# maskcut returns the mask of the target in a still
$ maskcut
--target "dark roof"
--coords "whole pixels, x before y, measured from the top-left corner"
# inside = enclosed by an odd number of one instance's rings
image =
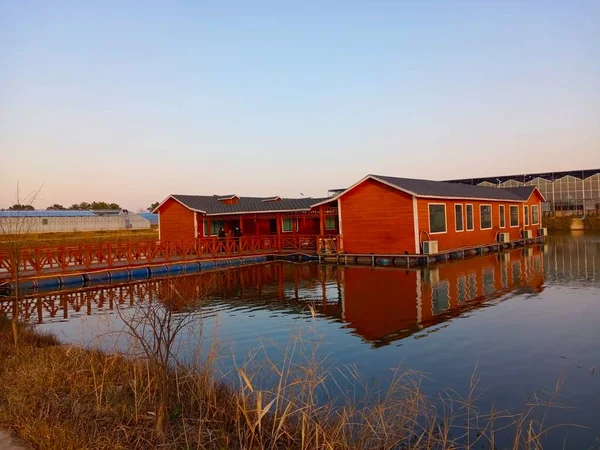
[[[402,178],[374,175],[369,176],[375,179],[381,181],[418,196],[470,199],[502,200],[511,201],[526,201],[536,186],[526,186],[514,188],[500,188],[480,186],[438,181],[416,179]]]
[[[184,195],[172,195],[171,197],[175,199],[190,209],[204,212],[209,215],[278,211],[294,211],[309,210],[313,204],[326,200],[326,198],[300,198],[294,199],[286,198],[276,201],[265,201],[275,197],[238,197],[239,201],[235,204],[223,204],[218,198],[232,198],[220,195],[210,196]]]

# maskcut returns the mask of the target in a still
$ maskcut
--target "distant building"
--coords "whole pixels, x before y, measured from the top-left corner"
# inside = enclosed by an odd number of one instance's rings
[[[523,174],[451,180],[449,182],[492,187],[503,187],[536,186],[547,200],[542,204],[542,210],[547,213],[560,212],[570,214],[600,214],[600,169],[589,169],[584,170]]]
[[[72,210],[37,210],[33,211],[0,211],[0,233],[7,234],[70,232],[122,230],[130,229],[137,230],[150,228],[150,222],[137,214],[131,213],[126,210],[108,210],[94,211]]]

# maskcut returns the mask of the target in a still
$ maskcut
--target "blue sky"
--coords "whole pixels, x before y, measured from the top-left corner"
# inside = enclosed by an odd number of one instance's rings
[[[368,173],[436,179],[599,167],[600,157],[600,1],[473,1],[255,2],[161,2],[109,1],[37,2],[0,0],[0,206],[12,205],[17,179],[24,191],[45,184],[35,206],[105,199],[135,210],[172,193],[208,194],[236,192],[240,195],[324,196],[328,188],[345,187]]]

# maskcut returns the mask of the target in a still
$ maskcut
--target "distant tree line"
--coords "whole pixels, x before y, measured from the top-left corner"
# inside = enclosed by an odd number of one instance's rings
[[[159,202],[155,202],[151,204],[147,209],[148,212],[152,212],[160,203]]]
[[[54,204],[46,208],[46,210],[119,210],[121,209],[120,205],[115,203],[99,202],[94,201],[90,203],[86,202],[82,202],[78,204],[74,204],[67,208],[60,204]],[[35,210],[35,208],[30,204],[23,205],[21,204],[14,204],[7,209],[10,211],[26,211]]]

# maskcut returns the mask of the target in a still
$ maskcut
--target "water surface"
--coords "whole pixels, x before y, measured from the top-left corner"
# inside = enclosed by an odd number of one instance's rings
[[[428,374],[425,388],[432,393],[450,387],[465,394],[474,369],[480,378],[478,405],[485,407],[520,409],[537,392],[554,391],[559,381],[561,401],[574,408],[551,411],[546,424],[576,423],[592,429],[556,427],[550,434],[547,448],[562,448],[564,436],[568,433],[567,448],[597,448],[600,421],[600,235],[552,235],[543,245],[453,262],[422,270],[394,268],[338,267],[333,265],[273,263],[210,273],[97,288],[90,287],[67,292],[31,294],[26,300],[27,317],[41,329],[53,331],[64,341],[110,349],[123,344],[107,333],[120,325],[115,310],[117,303],[134,307],[138,302],[163,301],[175,290],[183,298],[195,298],[207,288],[213,293],[199,304],[203,317],[204,346],[215,332],[223,354],[219,364],[224,373],[233,368],[233,356],[238,363],[262,348],[274,358],[280,357],[287,342],[298,333],[318,341],[317,355],[333,367],[356,366],[365,379],[377,379],[390,375],[390,369],[399,366]],[[181,359],[192,358],[192,344],[180,348]],[[189,343],[198,337],[191,331]]]

